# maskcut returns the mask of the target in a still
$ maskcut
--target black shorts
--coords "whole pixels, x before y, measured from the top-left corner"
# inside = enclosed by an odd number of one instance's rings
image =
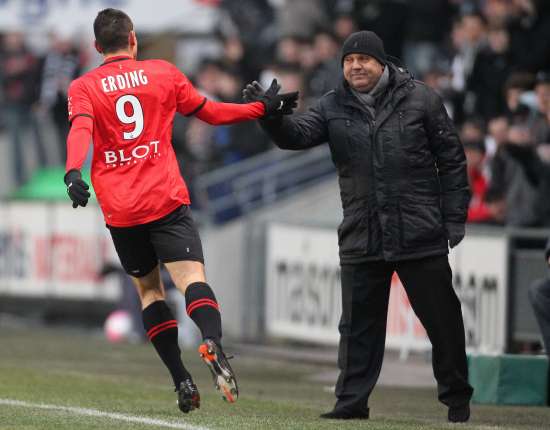
[[[182,205],[171,213],[157,220],[144,224],[128,227],[116,227],[107,225],[112,237],[115,248],[125,271],[130,275],[136,277],[143,277],[153,270],[159,262],[192,261],[204,262],[202,247],[198,231],[191,216],[191,212],[188,206]]]

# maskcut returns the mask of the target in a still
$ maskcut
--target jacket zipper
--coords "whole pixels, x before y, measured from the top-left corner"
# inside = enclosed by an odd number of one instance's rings
[[[404,132],[403,115],[403,111],[398,111],[399,125],[399,129],[401,134],[405,133]]]

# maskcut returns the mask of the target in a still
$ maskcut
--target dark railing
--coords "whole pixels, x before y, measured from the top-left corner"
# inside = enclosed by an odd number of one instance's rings
[[[297,152],[275,149],[233,165],[228,166],[200,176],[195,182],[195,193],[201,201],[201,211],[210,222],[222,223],[243,215],[257,208],[267,205],[318,182],[329,175],[334,174],[335,169],[330,157],[330,152],[325,145],[308,151]]]

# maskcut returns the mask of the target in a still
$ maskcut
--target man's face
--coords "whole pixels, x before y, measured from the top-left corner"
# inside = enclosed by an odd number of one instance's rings
[[[356,53],[352,53],[345,56],[343,62],[343,71],[344,77],[350,86],[357,91],[362,92],[368,92],[375,86],[383,72],[384,66],[371,56],[364,54]]]
[[[537,105],[540,112],[544,113],[548,111],[550,106],[550,83],[540,83],[536,86],[535,91],[537,99]]]

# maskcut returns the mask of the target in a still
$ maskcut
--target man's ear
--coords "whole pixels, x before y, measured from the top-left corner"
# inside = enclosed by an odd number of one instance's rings
[[[129,32],[128,39],[128,46],[130,47],[134,47],[137,43],[137,37],[135,31],[134,32],[133,30]]]
[[[97,40],[94,40],[94,46],[98,53],[102,54],[103,53],[103,49],[101,47],[98,43]]]

